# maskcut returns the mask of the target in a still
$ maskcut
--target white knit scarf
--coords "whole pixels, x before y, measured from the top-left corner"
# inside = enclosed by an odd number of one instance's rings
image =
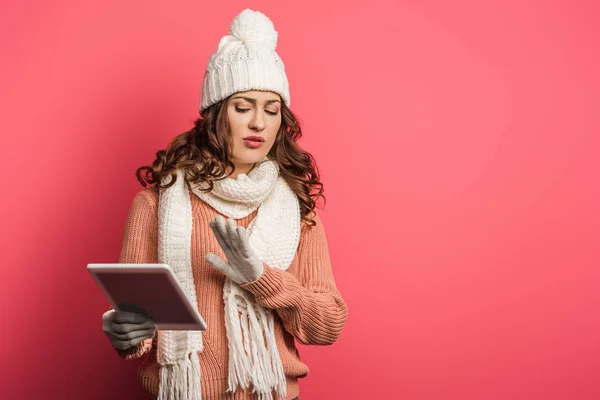
[[[300,210],[298,198],[280,175],[277,163],[265,158],[247,174],[239,174],[236,180],[229,178],[215,182],[212,192],[200,192],[200,185],[189,185],[191,191],[223,215],[237,219],[245,217],[258,209],[257,214],[247,228],[250,246],[261,260],[270,266],[286,270],[292,262],[298,246],[300,234]],[[252,294],[226,277],[223,292],[225,320],[229,352],[228,391],[233,392],[238,388],[249,389],[251,385],[259,400],[272,399],[273,390],[277,392],[278,398],[286,398],[286,380],[274,337],[274,319],[272,311],[257,304]],[[192,303],[197,304],[195,285],[191,264],[191,251],[192,215],[190,195],[183,178],[183,173],[179,169],[175,184],[167,189],[161,189],[158,210],[158,262],[169,264]],[[203,350],[201,331],[158,331],[157,359],[160,365],[159,400],[201,400],[200,369],[198,353]]]

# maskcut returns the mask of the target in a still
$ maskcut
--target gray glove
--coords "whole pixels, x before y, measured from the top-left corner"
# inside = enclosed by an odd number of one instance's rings
[[[262,262],[250,247],[246,230],[244,227],[238,226],[232,218],[225,219],[222,215],[218,215],[210,222],[210,226],[219,244],[226,256],[227,262],[213,253],[207,253],[205,257],[206,262],[221,271],[233,281],[239,284],[251,282],[259,278],[262,274],[264,270],[264,266]]]
[[[146,339],[152,338],[156,330],[154,323],[143,311],[118,311],[112,309],[103,314],[102,318],[103,324],[103,330],[115,348],[120,350],[124,350],[134,346]]]

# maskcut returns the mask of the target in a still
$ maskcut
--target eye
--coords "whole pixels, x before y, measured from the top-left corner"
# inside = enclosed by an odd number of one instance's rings
[[[267,113],[271,115],[276,115],[279,113],[276,111],[274,112],[266,110]]]
[[[241,109],[237,107],[234,109],[238,112],[243,113],[248,111],[251,109]]]

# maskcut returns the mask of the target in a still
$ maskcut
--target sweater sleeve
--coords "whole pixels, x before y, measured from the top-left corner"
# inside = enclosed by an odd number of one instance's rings
[[[325,232],[321,221],[318,215],[314,218],[316,226],[304,225],[297,254],[299,258],[297,268],[290,272],[265,265],[264,273],[256,280],[240,286],[254,294],[258,303],[265,307],[273,309],[278,313],[287,331],[291,333],[301,344],[329,345],[334,343],[338,338],[345,324],[347,316],[347,308],[345,303],[337,289],[333,275]]]
[[[123,233],[121,253],[120,252],[119,263],[158,263],[158,231],[157,208],[158,194],[152,189],[144,189],[137,193],[130,208]],[[149,338],[127,349],[121,350],[113,347],[119,356],[124,359],[133,359],[141,357],[151,349],[153,344],[153,339]]]

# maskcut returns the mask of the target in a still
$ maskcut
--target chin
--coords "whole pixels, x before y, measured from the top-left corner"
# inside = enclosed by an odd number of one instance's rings
[[[265,156],[267,156],[269,149],[240,149],[243,150],[235,154],[234,153],[232,160],[237,163],[246,164],[252,164],[263,160]]]
[[[258,162],[262,160],[268,153],[265,153],[261,152],[260,154],[256,152],[250,155],[246,154],[242,155],[244,156],[233,157],[232,160],[233,162],[239,164],[253,164]]]

